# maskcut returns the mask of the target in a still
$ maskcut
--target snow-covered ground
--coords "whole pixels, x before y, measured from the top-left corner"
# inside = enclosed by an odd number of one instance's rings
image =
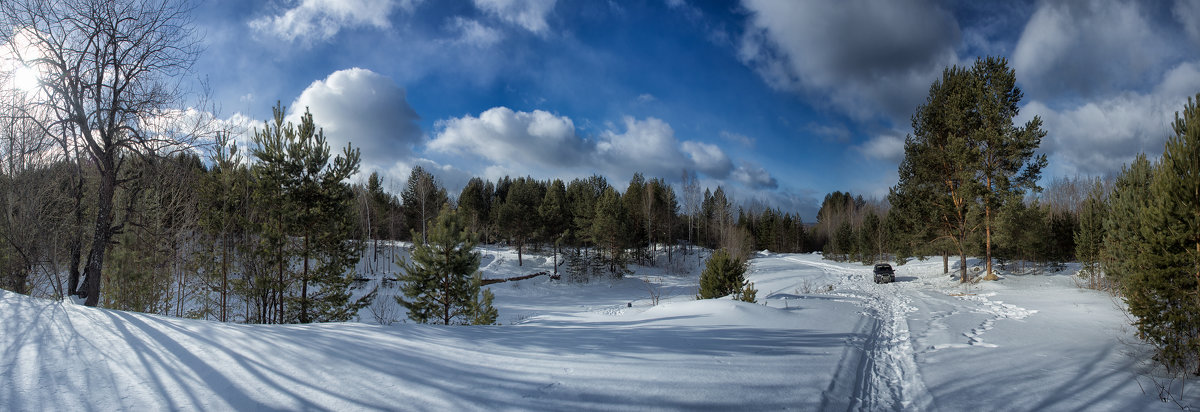
[[[503,326],[455,327],[406,324],[399,313],[390,325],[371,325],[375,317],[365,310],[362,323],[306,325],[234,325],[97,309],[24,297],[0,290],[0,410],[297,410],[645,410],[649,409],[940,410],[1169,410],[1175,406],[1159,402],[1154,389],[1135,373],[1139,353],[1118,303],[1103,293],[1077,288],[1068,274],[1010,276],[964,289],[941,272],[941,261],[914,262],[898,267],[898,282],[879,286],[871,282],[869,266],[823,261],[819,255],[760,254],[754,258],[748,278],[758,287],[759,304],[719,300],[695,301],[700,260],[693,254],[672,265],[661,256],[654,267],[633,266],[635,273],[623,279],[578,284],[541,277],[492,285]],[[482,246],[485,278],[504,278],[552,270],[549,257],[527,253],[522,267],[511,249]]]

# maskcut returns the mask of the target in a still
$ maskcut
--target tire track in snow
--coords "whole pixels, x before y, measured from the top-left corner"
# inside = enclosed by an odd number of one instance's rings
[[[906,315],[916,309],[904,292],[918,292],[905,283],[879,285],[872,282],[868,271],[851,269],[828,263],[785,257],[789,261],[819,269],[838,278],[837,292],[830,294],[857,298],[856,302],[864,309],[863,313],[875,320],[862,347],[866,354],[854,371],[856,378],[849,410],[900,410],[927,409],[932,400],[917,366]]]

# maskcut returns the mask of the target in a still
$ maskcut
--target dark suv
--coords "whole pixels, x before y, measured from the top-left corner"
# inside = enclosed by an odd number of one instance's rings
[[[889,264],[883,263],[874,265],[874,283],[890,283],[895,281],[895,276],[893,268]]]

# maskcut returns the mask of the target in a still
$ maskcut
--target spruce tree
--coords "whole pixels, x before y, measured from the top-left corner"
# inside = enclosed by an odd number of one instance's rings
[[[1141,336],[1155,347],[1157,361],[1174,373],[1190,371],[1200,375],[1200,109],[1196,105],[1199,95],[1194,100],[1190,98],[1182,114],[1177,112],[1173,126],[1175,134],[1167,141],[1162,159],[1155,171],[1150,189],[1151,197],[1144,210],[1141,233],[1146,242],[1147,251],[1139,256],[1142,267],[1127,278],[1125,299]]]
[[[478,270],[480,262],[480,254],[473,250],[476,244],[475,236],[465,228],[458,215],[445,204],[427,233],[428,241],[415,244],[410,260],[401,260],[396,263],[403,269],[400,278],[403,297],[396,295],[395,300],[407,309],[409,319],[419,323],[463,324],[487,321],[493,311],[490,306],[490,290],[480,300],[478,283],[473,281],[473,277]],[[415,230],[414,237],[419,237]]]

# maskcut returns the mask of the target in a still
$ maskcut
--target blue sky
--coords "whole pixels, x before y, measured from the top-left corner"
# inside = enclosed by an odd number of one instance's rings
[[[1007,56],[1025,94],[1020,121],[1041,115],[1048,133],[1041,150],[1052,160],[1046,177],[1113,174],[1139,151],[1160,154],[1172,115],[1190,95],[1200,92],[1200,2],[1078,2],[772,1],[694,1],[327,0],[271,1],[209,0],[198,4],[194,20],[206,49],[192,69],[209,84],[221,116],[236,124],[260,125],[278,100],[294,112],[308,106],[335,146],[349,142],[363,149],[363,171],[377,170],[398,188],[415,164],[431,170],[455,194],[471,175],[494,179],[503,175],[569,179],[600,173],[621,189],[636,170],[677,183],[684,169],[696,171],[705,186],[722,185],[741,202],[757,201],[799,213],[810,222],[824,194],[838,190],[882,198],[894,182],[911,114],[946,65],[971,63],[979,55]]]

